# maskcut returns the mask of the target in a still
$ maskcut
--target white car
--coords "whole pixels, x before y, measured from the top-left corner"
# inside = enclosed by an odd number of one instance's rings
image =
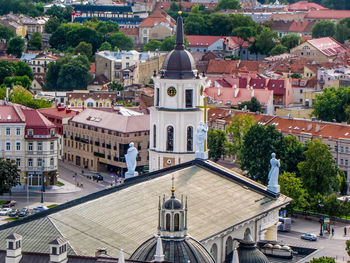
[[[0,216],[4,216],[8,215],[8,213],[13,209],[9,208],[2,208],[0,211]]]

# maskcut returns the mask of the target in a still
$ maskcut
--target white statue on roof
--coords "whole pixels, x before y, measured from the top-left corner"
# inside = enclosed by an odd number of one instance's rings
[[[128,170],[127,171],[125,175],[125,179],[133,177],[138,175],[139,174],[135,171],[136,167],[136,159],[138,154],[138,150],[134,147],[134,143],[132,142],[131,142],[127,151],[127,153],[125,156],[127,167]]]
[[[280,193],[280,187],[278,183],[279,171],[280,164],[280,160],[275,158],[277,154],[273,153],[272,152],[271,157],[272,157],[270,161],[271,168],[268,175],[268,185],[267,187],[268,191],[278,194]]]
[[[208,125],[202,122],[200,122],[197,128],[196,133],[196,143],[197,149],[196,154],[196,158],[201,159],[207,159],[207,158],[204,145],[206,141],[208,129]]]

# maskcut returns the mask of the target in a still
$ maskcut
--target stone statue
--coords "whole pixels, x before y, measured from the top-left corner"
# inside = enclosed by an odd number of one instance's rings
[[[280,164],[280,160],[275,158],[277,154],[273,153],[272,152],[271,157],[272,157],[270,161],[271,168],[268,175],[268,184],[267,188],[268,190],[277,194],[280,192],[280,187],[278,184],[279,170]]]
[[[196,135],[196,143],[197,149],[196,154],[196,158],[203,159],[207,159],[206,154],[204,151],[204,145],[207,137],[208,127],[206,123],[200,122],[198,128],[197,126]]]
[[[131,142],[127,151],[127,153],[125,156],[126,161],[127,165],[127,173],[125,174],[125,178],[129,178],[135,176],[139,175],[137,174],[139,173],[135,172],[136,166],[136,158],[138,154],[138,152],[136,148],[135,149],[134,144],[135,143]]]

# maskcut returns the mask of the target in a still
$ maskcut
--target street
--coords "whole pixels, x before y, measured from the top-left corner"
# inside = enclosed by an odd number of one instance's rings
[[[318,222],[314,221],[297,218],[292,218],[292,231],[288,232],[278,232],[278,241],[285,244],[297,246],[315,248],[319,249],[319,252],[314,256],[317,257],[324,256],[333,257],[340,261],[346,261],[350,259],[345,249],[345,241],[350,239],[349,225],[345,226],[348,228],[348,235],[344,237],[344,224],[338,223],[334,224],[335,230],[335,234],[332,238],[332,235],[325,234],[324,237],[319,237],[320,225]],[[301,239],[300,236],[305,233],[310,233],[318,235],[318,241],[310,241]]]

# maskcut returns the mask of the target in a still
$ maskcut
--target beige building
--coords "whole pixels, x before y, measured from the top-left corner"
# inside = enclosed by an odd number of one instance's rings
[[[134,142],[135,146],[139,152],[137,159],[137,170],[140,172],[148,169],[149,127],[149,115],[143,115],[135,113],[135,116],[125,116],[133,114],[129,110],[125,115],[115,112],[110,112],[94,109],[87,109],[82,112],[70,120],[64,130],[64,160],[75,165],[95,171],[114,172],[120,175],[125,175],[126,167],[125,155],[129,147],[129,143]]]

